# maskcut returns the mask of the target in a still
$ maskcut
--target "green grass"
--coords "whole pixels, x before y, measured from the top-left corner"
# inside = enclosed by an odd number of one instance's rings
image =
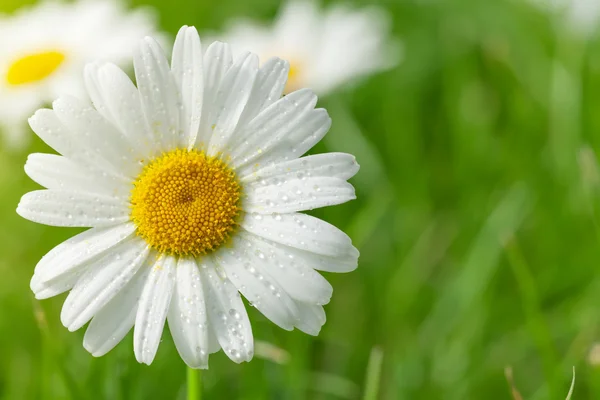
[[[393,15],[395,35],[403,40],[406,61],[398,68],[372,77],[320,100],[334,118],[331,132],[314,151],[348,151],[356,154],[363,169],[353,180],[359,197],[356,201],[314,213],[348,232],[362,252],[358,270],[350,274],[328,276],[334,287],[334,297],[326,308],[328,320],[319,337],[284,331],[271,324],[254,309],[249,309],[256,339],[272,345],[252,362],[237,366],[220,353],[210,358],[210,369],[202,374],[203,399],[450,399],[512,399],[504,368],[511,367],[515,386],[525,399],[566,399],[576,367],[577,377],[571,399],[600,399],[600,369],[588,363],[588,352],[600,339],[600,177],[595,155],[600,147],[600,37],[585,40],[523,2],[498,0],[386,0],[378,2]],[[28,152],[48,150],[36,139],[29,149],[18,154],[0,153],[0,399],[186,399],[186,370],[167,331],[152,367],[138,365],[133,354],[131,333],[114,351],[97,360],[82,348],[83,330],[71,334],[60,324],[59,311],[65,296],[36,302],[29,289],[29,278],[38,259],[56,244],[73,234],[72,230],[45,227],[22,220],[13,212],[21,195],[37,186],[25,177],[22,168]],[[161,26],[173,35],[181,24],[194,24],[202,31],[219,29],[232,16],[247,16],[268,21],[278,9],[277,1],[136,0],[134,4],[150,4],[159,10]],[[21,0],[4,0],[0,7],[13,10]]]

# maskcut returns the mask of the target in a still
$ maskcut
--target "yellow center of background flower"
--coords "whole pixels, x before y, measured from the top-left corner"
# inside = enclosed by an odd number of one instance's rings
[[[65,60],[65,55],[57,51],[47,51],[25,56],[12,63],[8,70],[6,77],[7,82],[12,85],[21,85],[40,81],[46,78],[54,72]]]
[[[141,236],[154,248],[162,252],[177,255],[202,255],[214,250],[226,242],[237,226],[236,218],[241,212],[240,203],[241,191],[234,172],[221,160],[208,157],[201,151],[174,150],[165,154],[148,164],[135,182],[131,197],[132,210],[131,218],[137,226],[137,233]]]
[[[288,74],[288,78],[284,92],[288,94],[292,92],[301,88],[301,83],[299,78],[300,76],[301,68],[297,65],[299,64],[295,62],[290,64],[290,66]]]

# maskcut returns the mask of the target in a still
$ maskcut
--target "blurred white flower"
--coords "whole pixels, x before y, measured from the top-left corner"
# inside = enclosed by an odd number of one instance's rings
[[[343,4],[336,5],[325,11],[321,10],[314,1],[292,0],[283,6],[272,27],[268,27],[243,19],[234,21],[219,39],[232,45],[234,55],[245,49],[255,52],[264,60],[276,55],[291,62],[287,93],[301,87],[308,87],[322,95],[347,82],[374,72],[394,67],[399,61],[401,54],[400,43],[389,39],[390,21],[387,14],[381,9],[372,7],[359,10],[354,10]]]
[[[600,343],[594,343],[590,349],[588,355],[587,361],[591,366],[596,367],[600,366]]]
[[[564,22],[573,30],[582,34],[587,35],[596,30],[600,19],[600,0],[534,0],[536,3],[547,11],[561,14],[564,18]]]
[[[25,193],[16,211],[25,218],[48,225],[92,228],[53,248],[37,265],[30,286],[39,300],[71,290],[60,313],[63,324],[73,332],[89,322],[83,346],[97,357],[109,351],[134,327],[134,349],[137,361],[149,364],[154,360],[166,320],[182,360],[194,368],[207,368],[209,354],[222,348],[234,362],[250,361],[254,352],[251,326],[240,293],[272,322],[287,330],[297,329],[316,336],[325,322],[324,304],[328,303],[334,289],[316,270],[347,272],[356,268],[359,255],[350,238],[336,227],[302,212],[355,199],[354,187],[346,181],[360,169],[352,154],[330,153],[301,157],[327,134],[331,121],[325,109],[316,109],[317,97],[306,88],[282,97],[289,70],[288,63],[275,57],[259,68],[259,57],[247,52],[234,62],[229,45],[214,42],[203,54],[196,29],[183,26],[175,42],[171,65],[154,39],[144,38],[134,58],[137,87],[114,63],[92,64],[85,68],[85,83],[94,106],[66,95],[53,102],[53,110],[41,109],[30,120],[31,127],[45,142],[63,155],[31,154],[24,169],[31,178],[48,189]]]
[[[127,11],[119,2],[110,0],[81,0],[74,3],[47,1],[37,6],[23,9],[12,15],[0,15],[0,129],[5,135],[5,143],[11,146],[20,146],[26,143],[29,137],[26,127],[26,119],[39,107],[64,93],[84,96],[82,70],[85,63],[95,60],[104,60],[120,64],[130,59],[131,50],[144,35],[156,33],[153,15],[146,10]]]

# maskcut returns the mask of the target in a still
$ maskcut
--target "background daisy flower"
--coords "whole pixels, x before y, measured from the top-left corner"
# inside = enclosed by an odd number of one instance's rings
[[[317,335],[325,321],[323,305],[329,302],[333,288],[315,269],[343,273],[357,268],[358,252],[347,235],[324,221],[300,212],[354,200],[354,188],[346,181],[359,170],[353,155],[329,153],[300,157],[325,136],[332,122],[324,109],[314,109],[318,98],[309,90],[299,90],[281,98],[290,68],[286,62],[273,57],[260,68],[258,56],[248,52],[234,60],[228,45],[216,41],[203,54],[196,29],[183,27],[177,36],[170,65],[155,40],[144,38],[134,59],[137,88],[121,70],[113,64],[90,64],[85,71],[86,85],[94,107],[67,95],[53,102],[53,110],[41,109],[29,121],[34,131],[61,155],[31,154],[24,169],[31,178],[48,189],[24,194],[16,212],[35,222],[51,225],[92,228],[55,247],[37,265],[30,286],[39,300],[71,290],[62,308],[61,321],[71,332],[91,321],[84,339],[84,347],[97,357],[111,350],[134,325],[134,349],[137,360],[150,365],[156,354],[166,319],[181,358],[192,368],[208,368],[208,354],[222,348],[234,362],[249,361],[253,355],[253,338],[247,313],[239,293],[280,328]]]
[[[292,0],[283,4],[271,28],[249,20],[241,19],[233,22],[218,39],[231,44],[235,55],[246,48],[260,55],[265,60],[275,55],[290,61],[290,71],[286,93],[302,87],[309,87],[322,96],[343,84],[366,75],[395,66],[399,60],[400,53],[398,45],[388,38],[390,25],[388,17],[383,10],[373,7],[360,9],[356,9],[344,4],[338,4],[322,11],[314,1],[304,1]]]
[[[588,35],[597,29],[597,26],[600,19],[600,2],[596,0],[533,0],[538,6],[544,9],[548,12],[553,13],[562,14],[565,22],[570,29],[581,34]]]
[[[103,60],[120,64],[128,60],[131,50],[142,36],[155,33],[154,17],[147,9],[131,11],[126,10],[121,3],[115,0],[80,0],[73,3],[47,1],[35,6],[23,8],[13,15],[3,15],[0,19],[0,127],[8,144],[18,146],[26,143],[28,136],[24,121],[39,107],[65,93],[81,96],[85,94],[81,71],[85,63],[96,60]]]

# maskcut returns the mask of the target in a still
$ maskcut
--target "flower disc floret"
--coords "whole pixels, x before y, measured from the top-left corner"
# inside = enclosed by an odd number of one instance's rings
[[[220,159],[206,156],[202,151],[178,149],[164,154],[147,165],[135,181],[131,196],[132,213],[131,218],[137,226],[137,233],[141,236],[154,248],[161,252],[176,255],[203,255],[216,249],[225,243],[237,226],[237,218],[241,211],[240,205],[241,191],[234,172]]]

